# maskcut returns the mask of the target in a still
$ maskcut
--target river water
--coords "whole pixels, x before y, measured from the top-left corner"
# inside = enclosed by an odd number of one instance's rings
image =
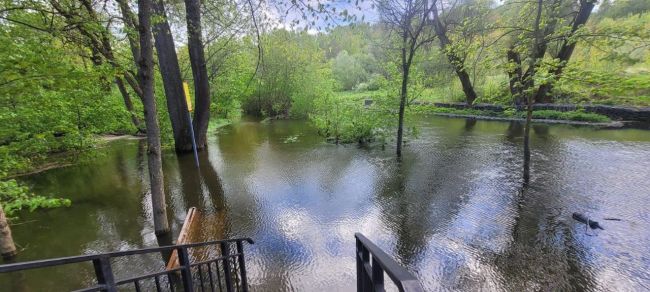
[[[528,190],[521,189],[522,126],[514,123],[431,117],[416,118],[420,136],[407,142],[402,161],[395,160],[393,145],[365,147],[326,144],[305,121],[274,121],[270,123],[243,121],[211,133],[208,151],[201,154],[201,168],[197,172],[191,154],[179,157],[169,150],[163,156],[169,218],[175,236],[179,231],[188,208],[195,205],[202,213],[200,239],[220,239],[230,237],[252,237],[256,243],[247,247],[247,264],[252,291],[349,291],[355,289],[354,232],[361,232],[419,277],[426,290],[492,290],[515,291],[560,290],[650,290],[650,131],[637,130],[606,130],[558,125],[534,125],[532,133],[532,182]],[[22,249],[18,261],[148,247],[159,245],[153,231],[147,181],[144,140],[117,140],[98,150],[92,161],[21,178],[38,193],[69,197],[74,203],[68,208],[21,214],[21,223],[13,227],[15,241]],[[53,291],[80,288],[93,282],[93,268],[87,265],[0,276],[0,291]],[[114,261],[113,268],[119,278],[162,267],[162,257]],[[572,212],[581,212],[600,222],[606,230],[586,232],[584,226],[571,219]],[[603,220],[617,217],[620,221]]]

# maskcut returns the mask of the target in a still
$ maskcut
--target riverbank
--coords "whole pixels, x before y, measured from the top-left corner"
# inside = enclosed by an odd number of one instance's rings
[[[637,122],[650,124],[650,107],[636,107],[597,105],[556,104],[534,104],[532,107],[534,112],[561,113],[583,113],[575,117],[579,118],[583,118],[585,122],[605,122],[600,116],[606,117],[612,120]],[[440,103],[416,102],[415,105],[430,106],[437,108],[444,108],[460,110],[474,110],[495,114],[483,114],[488,116],[499,115],[506,116],[518,113],[525,112],[526,109],[524,105],[519,105],[511,107],[493,104],[476,104],[469,106],[465,103]]]
[[[591,111],[584,108],[579,108],[575,105],[556,105],[540,104],[533,107],[533,123],[563,124],[604,128],[631,128],[650,129],[650,109],[642,108],[635,108],[600,106],[594,106],[587,108]],[[524,107],[511,108],[489,104],[476,104],[470,107],[463,103],[437,103],[415,102],[413,106],[416,112],[448,117],[481,119],[482,120],[511,121],[525,121],[526,112]],[[608,115],[595,113],[596,109],[610,114]]]
[[[81,155],[89,150],[95,149],[98,147],[104,147],[111,142],[119,140],[141,140],[146,139],[146,135],[116,134],[100,134],[93,137],[92,147],[82,150],[71,150],[60,152],[56,152],[44,154],[42,158],[30,161],[29,167],[16,171],[7,173],[2,179],[12,179],[24,176],[32,175],[53,169],[67,167],[78,163]],[[209,130],[214,131],[231,124],[234,122],[229,119],[213,119],[209,125]],[[173,140],[170,144],[166,144],[162,147],[166,148],[169,147],[173,148]]]
[[[599,122],[573,121],[569,120],[540,119],[532,119],[531,121],[534,123],[559,124],[575,125],[582,126],[589,126],[601,128],[622,128],[627,125],[621,121]],[[524,118],[508,117],[500,117],[479,115],[461,114],[445,113],[441,113],[431,112],[435,115],[456,118],[466,118],[482,120],[505,121],[515,121],[524,122],[527,120]]]

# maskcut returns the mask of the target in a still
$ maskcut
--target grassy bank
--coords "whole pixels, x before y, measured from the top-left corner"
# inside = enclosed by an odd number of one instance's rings
[[[527,114],[523,111],[517,111],[511,109],[501,112],[473,109],[460,109],[437,107],[430,105],[411,105],[410,110],[417,113],[439,113],[464,115],[484,116],[506,118],[525,118]],[[533,119],[563,120],[572,121],[602,123],[612,122],[610,118],[604,115],[585,112],[580,110],[564,112],[552,110],[537,110],[533,112]],[[336,92],[335,96],[349,100],[353,100],[361,105],[365,99],[379,100],[389,94],[382,89],[377,91],[366,91],[360,92],[350,91]],[[423,99],[418,99],[418,101],[424,101],[429,103],[438,102],[448,102],[449,100],[434,98],[429,94],[435,93],[433,89],[429,89],[421,92],[421,96],[427,97]]]
[[[414,106],[413,108],[416,112],[425,113],[438,113],[464,115],[483,116],[505,118],[526,118],[526,111],[516,111],[513,109],[500,112],[472,109],[459,109],[438,107],[422,105],[424,106]],[[538,110],[533,112],[532,119],[562,120],[599,123],[605,123],[613,121],[608,117],[603,115],[581,111],[573,111],[563,112],[552,110]]]

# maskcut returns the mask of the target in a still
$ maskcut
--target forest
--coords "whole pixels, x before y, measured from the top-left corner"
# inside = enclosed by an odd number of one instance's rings
[[[578,111],[559,114],[552,111],[532,112],[531,103],[600,104],[632,107],[650,107],[650,2],[643,0],[549,0],[503,0],[420,1],[368,0],[354,3],[286,1],[115,0],[1,0],[0,11],[0,201],[9,217],[22,209],[46,208],[70,205],[64,194],[35,194],[14,179],[17,175],[91,159],[87,151],[102,143],[102,135],[147,135],[150,170],[160,163],[160,149],[193,150],[189,134],[193,129],[199,150],[206,146],[208,133],[221,126],[238,120],[244,114],[270,119],[309,119],[323,139],[335,143],[379,143],[396,146],[397,156],[401,154],[404,137],[417,136],[418,129],[409,125],[411,116],[429,112],[450,112],[432,105],[437,102],[487,103],[505,106],[508,116],[574,119],[584,121],[607,121],[607,117]],[[190,121],[181,82],[189,82],[194,112]],[[517,105],[528,106],[528,114],[516,110]],[[151,174],[152,184],[163,172]]]

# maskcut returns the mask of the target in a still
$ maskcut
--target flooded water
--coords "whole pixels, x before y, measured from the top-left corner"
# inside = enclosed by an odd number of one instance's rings
[[[202,213],[202,228],[197,238],[252,237],[256,243],[247,247],[247,264],[252,291],[349,291],[355,289],[354,232],[362,232],[415,274],[427,290],[498,290],[509,291],[565,290],[650,290],[650,131],[637,130],[600,130],[557,125],[535,125],[532,134],[532,187],[521,191],[522,126],[517,124],[434,117],[418,118],[419,138],[408,141],[402,162],[395,160],[393,146],[364,148],[328,144],[304,121],[275,121],[271,123],[243,122],[223,128],[211,135],[209,150],[201,154],[201,171],[196,171],[192,156],[178,157],[170,151],[163,156],[169,216],[176,235],[189,207],[196,206]],[[119,140],[103,148],[92,162],[49,171],[22,179],[38,193],[68,197],[74,202],[71,208],[21,214],[21,224],[13,226],[15,239],[22,249],[19,261],[155,246],[159,244],[153,232],[143,142],[135,140]],[[71,271],[58,269],[0,277],[0,290],[55,291],[82,287],[93,280],[92,266],[80,266]],[[161,257],[114,261],[113,268],[120,277],[163,266]],[[584,226],[571,219],[572,212],[581,212],[600,222],[606,230],[585,232]],[[611,217],[622,221],[606,221]]]

